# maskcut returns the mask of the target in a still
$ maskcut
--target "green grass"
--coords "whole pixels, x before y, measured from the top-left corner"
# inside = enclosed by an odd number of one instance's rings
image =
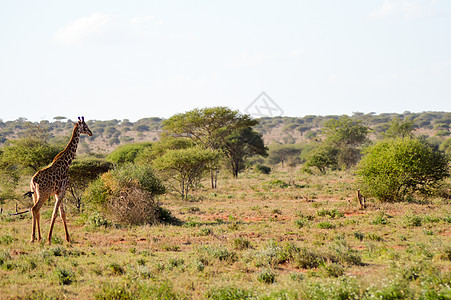
[[[11,217],[4,213],[0,218],[0,298],[26,299],[313,299],[445,299],[450,296],[451,245],[449,235],[451,208],[443,198],[430,198],[427,202],[381,203],[367,198],[367,210],[359,210],[355,200],[354,179],[350,172],[333,172],[325,176],[309,175],[296,170],[275,170],[269,175],[248,171],[235,180],[225,173],[221,176],[218,189],[212,191],[206,181],[192,195],[196,203],[183,201],[171,195],[164,195],[159,199],[164,215],[170,222],[153,226],[123,226],[116,224],[100,212],[79,215],[68,205],[68,224],[73,244],[66,243],[60,219],[55,223],[53,244],[29,243],[31,224],[30,215]],[[47,235],[52,207],[50,203],[42,208],[41,223],[43,237]],[[14,211],[14,202],[6,202],[3,207],[5,211]]]

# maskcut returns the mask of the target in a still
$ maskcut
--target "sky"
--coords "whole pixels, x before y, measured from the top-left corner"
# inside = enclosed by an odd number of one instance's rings
[[[350,0],[216,1],[76,0],[39,0],[0,0],[0,119],[4,121],[26,118],[31,121],[52,120],[59,115],[74,120],[78,116],[96,120],[127,119],[133,121],[148,117],[165,118],[197,108],[223,106],[257,117],[264,116],[351,115],[355,112],[371,113],[441,111],[451,111],[451,0]]]

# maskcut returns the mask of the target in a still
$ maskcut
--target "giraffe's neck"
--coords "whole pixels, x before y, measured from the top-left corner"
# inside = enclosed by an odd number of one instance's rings
[[[57,163],[64,167],[67,170],[75,157],[76,152],[79,141],[79,138],[80,134],[78,128],[78,124],[74,127],[73,133],[71,139],[65,149],[56,156],[53,161],[53,164]]]

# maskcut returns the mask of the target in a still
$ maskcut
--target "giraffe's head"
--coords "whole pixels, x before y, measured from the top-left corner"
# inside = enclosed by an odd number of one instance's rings
[[[92,132],[91,131],[88,127],[84,120],[84,117],[78,117],[78,124],[80,132],[80,133],[90,135],[88,136],[92,136]]]

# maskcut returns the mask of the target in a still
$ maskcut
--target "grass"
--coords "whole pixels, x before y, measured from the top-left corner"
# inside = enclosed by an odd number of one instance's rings
[[[10,217],[4,213],[0,218],[0,299],[276,299],[450,299],[451,265],[451,209],[445,199],[430,198],[425,205],[418,201],[399,203],[380,203],[367,198],[368,209],[359,211],[355,195],[354,177],[348,172],[333,172],[324,176],[308,175],[296,170],[274,170],[268,175],[255,172],[244,173],[237,179],[221,174],[218,189],[211,191],[207,181],[191,195],[196,202],[185,202],[171,195],[165,195],[158,200],[169,223],[152,226],[119,226],[100,213],[77,214],[68,206],[68,224],[73,244],[66,243],[60,219],[55,223],[53,244],[49,246],[44,243],[29,244],[31,221],[29,214]],[[42,234],[46,236],[50,220],[50,213],[41,213]],[[2,206],[5,211],[13,211],[15,202],[7,202]],[[42,208],[43,212],[53,210],[50,202]]]

